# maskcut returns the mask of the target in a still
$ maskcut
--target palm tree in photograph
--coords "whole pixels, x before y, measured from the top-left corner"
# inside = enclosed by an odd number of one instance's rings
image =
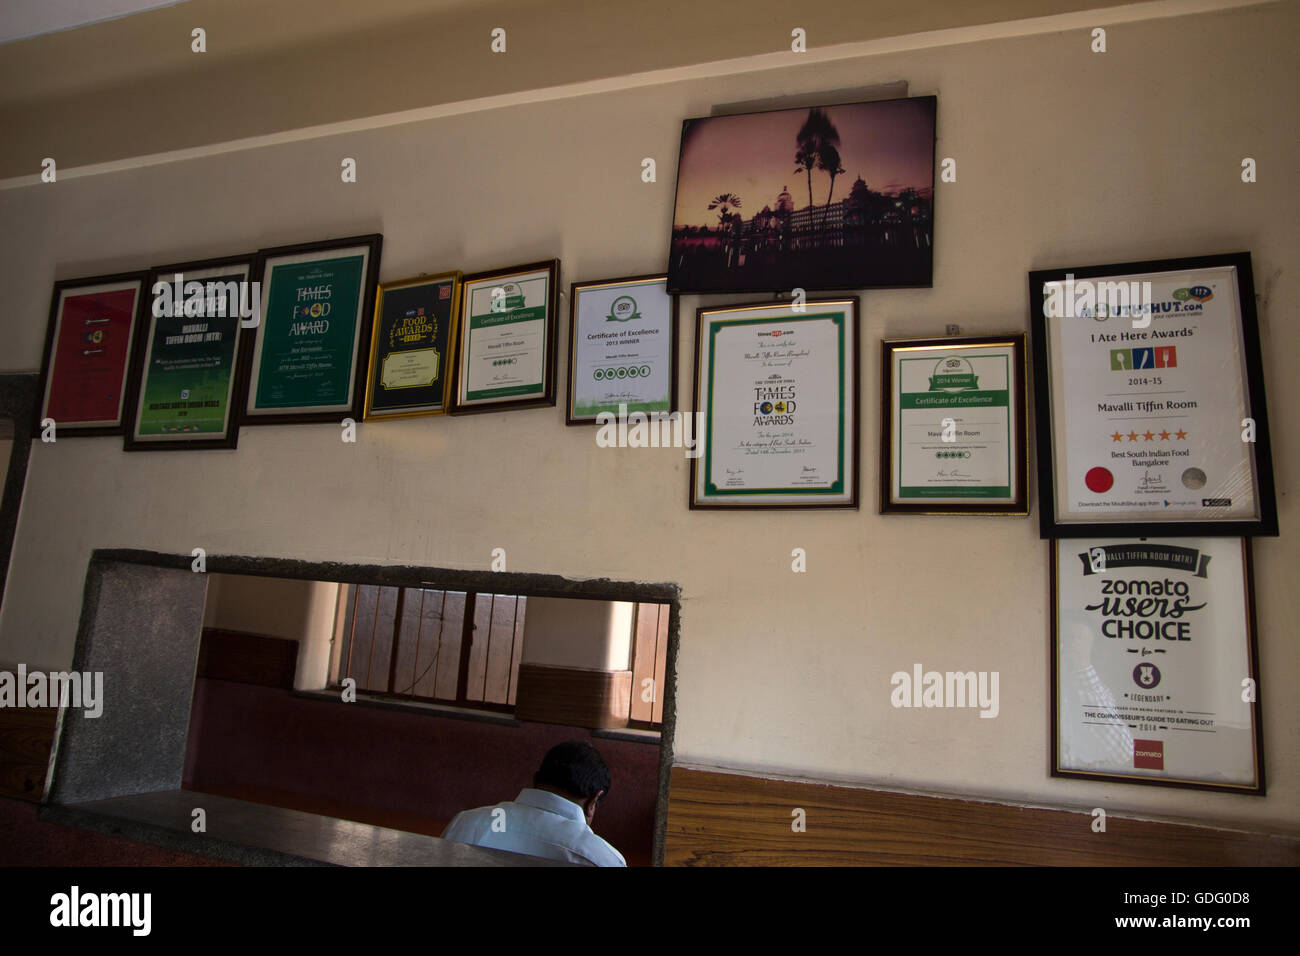
[[[840,137],[838,131],[825,112],[820,108],[812,108],[796,136],[797,149],[795,156],[797,167],[795,172],[806,174],[808,187],[810,226],[814,201],[812,196],[811,177],[812,171],[816,168],[826,169],[825,162],[829,161],[827,149],[834,149],[840,145]],[[835,151],[835,165],[831,168],[838,168],[839,154]],[[832,173],[832,189],[834,175]]]
[[[720,229],[724,230],[732,217],[731,210],[741,208],[741,200],[737,195],[728,192],[719,195],[709,203],[707,210],[720,209]]]
[[[838,150],[835,146],[828,142],[819,155],[817,160],[818,168],[828,173],[830,177],[830,187],[823,217],[822,226],[823,230],[827,228],[830,206],[833,193],[834,180],[839,175],[845,173]]]

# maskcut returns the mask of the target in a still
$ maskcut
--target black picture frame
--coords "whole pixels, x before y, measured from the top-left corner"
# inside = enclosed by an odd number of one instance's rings
[[[376,295],[370,345],[364,412],[366,421],[379,421],[447,414],[451,402],[462,277],[458,270],[380,283]],[[410,300],[421,304],[419,316],[432,315],[435,323],[440,317],[445,324],[441,333],[417,329],[418,336],[432,336],[421,350],[437,352],[437,345],[442,344],[442,351],[436,358],[439,367],[437,377],[439,399],[436,403],[428,401],[429,395],[423,394],[423,401],[407,400],[406,405],[376,405],[377,384],[382,376],[381,367],[389,355],[398,354],[395,350],[386,351],[380,339],[385,322],[384,311],[392,296],[408,297],[419,290],[439,288],[438,296],[431,301],[424,298]],[[410,386],[413,394],[427,393],[432,386]],[[447,315],[437,316],[442,298],[448,300]]]
[[[143,439],[136,433],[141,404],[146,396],[148,373],[147,363],[156,319],[153,308],[146,310],[141,334],[138,338],[132,362],[135,392],[124,434],[124,451],[189,450],[207,448],[237,448],[243,380],[240,369],[245,327],[239,313],[240,301],[232,306],[235,313],[234,331],[236,336],[231,364],[224,436],[215,438],[157,440]],[[155,267],[148,272],[149,302],[154,301],[153,291],[161,281],[171,284],[175,276],[220,269],[246,270],[245,284],[252,281],[256,253],[198,260]],[[245,292],[241,288],[241,302]]]
[[[266,248],[257,251],[253,274],[262,289],[261,316],[258,326],[245,336],[241,356],[241,381],[239,391],[243,398],[239,411],[239,425],[264,425],[327,422],[337,423],[347,418],[360,423],[364,417],[365,395],[371,334],[380,269],[383,236],[378,233]],[[368,257],[359,295],[356,337],[351,353],[350,400],[346,408],[312,411],[275,412],[250,409],[258,371],[255,367],[259,346],[268,323],[267,304],[272,291],[267,280],[267,271],[277,260],[295,256],[344,251],[355,247],[365,247]]]
[[[1104,265],[1034,270],[1029,273],[1030,320],[1035,397],[1040,533],[1041,538],[1084,537],[1105,537],[1117,534],[1158,537],[1179,536],[1275,536],[1279,533],[1271,447],[1251,260],[1249,252],[1117,263]],[[1053,426],[1054,412],[1046,299],[1048,283],[1100,279],[1109,281],[1146,274],[1182,272],[1233,267],[1236,274],[1242,357],[1246,373],[1241,392],[1246,403],[1246,416],[1255,421],[1254,463],[1258,516],[1251,520],[1228,520],[1140,521],[1121,516],[1095,521],[1064,521],[1058,520],[1056,486],[1056,437]]]

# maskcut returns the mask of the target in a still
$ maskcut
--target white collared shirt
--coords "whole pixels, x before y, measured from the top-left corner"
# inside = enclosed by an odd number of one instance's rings
[[[515,801],[459,812],[441,835],[446,840],[580,864],[600,866],[627,866],[624,857],[611,845],[593,832],[587,822],[582,807],[570,800],[545,790],[524,788]]]

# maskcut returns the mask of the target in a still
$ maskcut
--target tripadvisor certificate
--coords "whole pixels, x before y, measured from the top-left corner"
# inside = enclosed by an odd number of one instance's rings
[[[463,325],[465,342],[461,357],[459,404],[463,406],[542,397],[547,393],[546,374],[548,311],[552,292],[550,272],[544,270],[529,274],[492,277],[466,283],[464,293],[465,321]]]
[[[808,302],[801,313],[786,305],[701,311],[699,328],[698,407],[703,414],[702,456],[696,463],[694,505],[856,506],[855,418],[856,400],[856,301]]]
[[[945,343],[885,344],[892,403],[889,437],[891,481],[890,504],[1014,503],[1024,461],[1019,453],[1021,400],[1017,384],[1021,353],[1014,341],[975,345],[954,341]]]

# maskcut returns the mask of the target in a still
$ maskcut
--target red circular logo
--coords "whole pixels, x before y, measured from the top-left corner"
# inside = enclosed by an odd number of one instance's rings
[[[1107,468],[1098,466],[1089,470],[1085,477],[1085,482],[1089,490],[1099,494],[1109,491],[1114,483],[1113,475]]]

